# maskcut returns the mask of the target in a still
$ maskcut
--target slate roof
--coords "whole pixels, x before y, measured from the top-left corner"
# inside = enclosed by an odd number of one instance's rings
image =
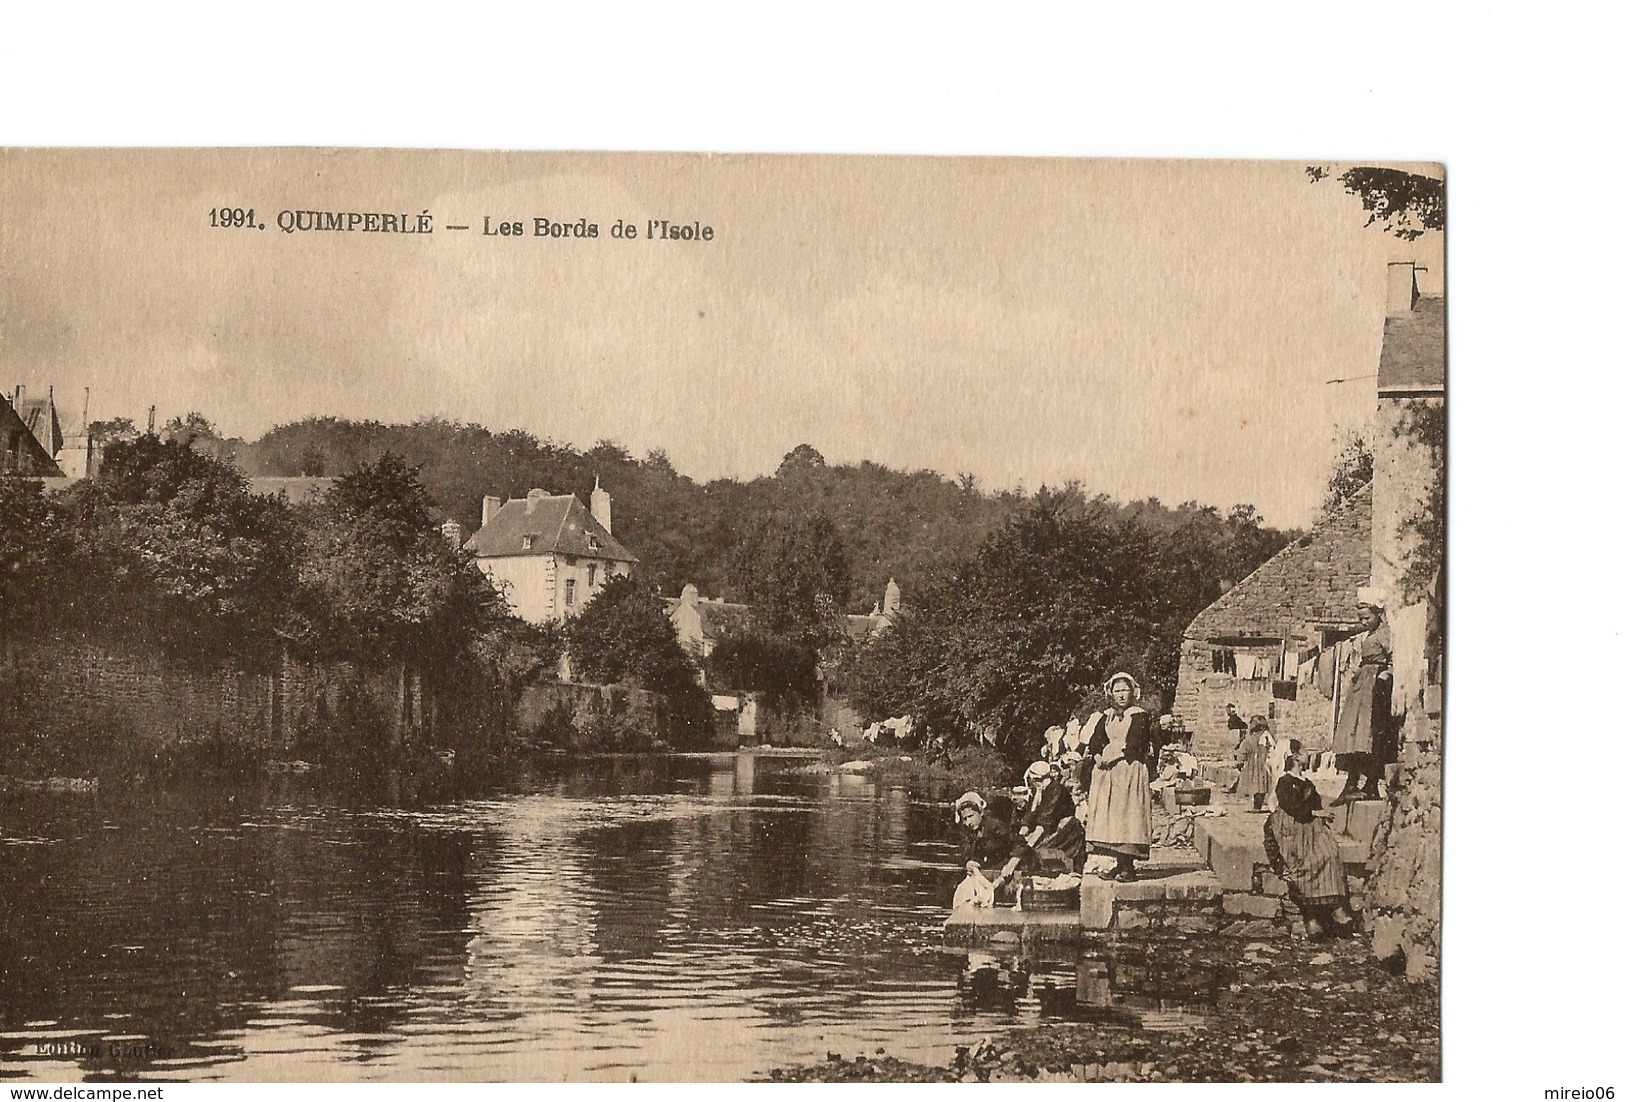
[[[557,554],[631,563],[640,561],[598,523],[587,508],[572,494],[511,499],[483,526],[466,541],[464,547],[481,557]],[[532,547],[524,548],[524,536],[533,536]]]
[[[1446,337],[1444,300],[1441,295],[1418,296],[1412,312],[1386,319],[1378,375],[1378,393],[1383,396],[1425,393],[1443,393],[1446,374]]]
[[[7,446],[12,433],[17,433],[22,454],[26,457],[24,461],[25,472],[39,476],[60,476],[61,472],[54,459],[54,453],[48,452],[42,445],[34,426],[39,421],[38,412],[25,416],[13,406],[9,398],[0,397],[0,450]],[[24,400],[22,407],[33,406],[37,400]]]
[[[16,404],[16,411],[19,417],[47,453],[53,458],[62,449],[63,435],[53,402],[50,398],[24,398]]]
[[[1293,542],[1202,611],[1185,631],[1185,639],[1205,640],[1231,638],[1283,639],[1306,635],[1311,624],[1352,629],[1360,623],[1355,605],[1357,588],[1367,584],[1371,573],[1372,489],[1368,484],[1303,538]]]

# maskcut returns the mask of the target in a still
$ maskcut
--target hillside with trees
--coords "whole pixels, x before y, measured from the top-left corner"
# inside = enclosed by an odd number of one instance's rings
[[[672,598],[689,582],[703,593],[751,605],[754,619],[745,635],[729,640],[707,664],[713,685],[760,692],[790,707],[810,707],[818,668],[871,719],[911,713],[954,738],[1040,730],[1093,692],[1109,667],[1129,666],[1152,692],[1172,693],[1181,631],[1203,607],[1278,551],[1295,534],[1268,528],[1250,505],[1221,511],[1189,501],[1172,508],[1154,499],[1122,503],[1074,484],[1036,492],[985,492],[969,474],[950,479],[932,471],[900,471],[869,462],[833,466],[809,443],[791,449],[771,476],[698,482],[680,473],[658,450],[640,460],[609,440],[582,451],[528,435],[439,420],[397,426],[320,417],[279,427],[237,453],[254,474],[339,474],[393,453],[415,469],[429,508],[474,531],[484,494],[518,498],[534,486],[587,499],[596,479],[614,496],[614,533],[640,557],[639,586]],[[848,637],[841,614],[870,612],[891,577],[900,582],[906,614],[895,631],[865,647]]]
[[[677,471],[661,450],[637,460],[621,445],[606,440],[582,451],[519,431],[494,432],[481,426],[430,418],[405,426],[316,417],[275,428],[235,453],[248,475],[342,475],[389,452],[414,467],[437,516],[457,520],[468,534],[478,528],[482,496],[521,497],[534,486],[587,499],[597,479],[613,494],[615,535],[640,557],[639,577],[670,598],[692,581],[703,595],[746,601],[759,589],[761,568],[747,551],[779,517],[825,517],[844,551],[850,582],[834,595],[842,612],[868,612],[880,599],[888,579],[897,578],[905,596],[955,568],[1032,499],[1021,491],[986,492],[970,474],[951,478],[929,470],[901,471],[870,462],[833,465],[807,443],[792,449],[772,476],[699,482]],[[1245,506],[1226,514],[1190,502],[1172,509],[1155,500],[1121,504],[1100,498],[1098,504],[1143,522],[1153,532],[1191,536],[1196,529],[1217,546],[1216,579],[1235,581],[1284,544],[1288,535],[1269,528]],[[1076,497],[1084,491],[1074,484],[1063,491]]]

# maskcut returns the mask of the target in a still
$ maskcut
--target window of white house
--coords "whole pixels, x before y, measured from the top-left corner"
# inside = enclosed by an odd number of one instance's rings
[[[577,556],[566,556],[566,565],[572,567],[577,565]]]
[[[522,550],[532,550],[534,543],[534,536],[530,535],[525,535],[522,539]]]
[[[589,564],[588,569],[588,583],[589,587],[596,585],[597,577],[597,564]]]
[[[565,585],[565,603],[568,607],[574,604],[575,596],[575,579],[567,579]]]

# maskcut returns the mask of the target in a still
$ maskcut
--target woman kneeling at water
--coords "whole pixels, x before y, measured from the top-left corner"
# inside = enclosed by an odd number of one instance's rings
[[[955,892],[954,905],[956,909],[966,903],[985,906],[998,902],[1013,902],[1013,891],[1008,890],[1018,872],[1036,866],[1036,856],[1026,842],[1012,834],[1008,826],[987,812],[987,802],[976,792],[967,792],[956,801],[954,807],[955,818],[965,832],[962,856],[965,862],[966,878]]]
[[[1308,937],[1316,941],[1328,935],[1328,920],[1340,935],[1351,932],[1354,920],[1348,906],[1348,887],[1338,843],[1327,825],[1314,814],[1321,809],[1321,798],[1313,783],[1299,775],[1299,759],[1287,757],[1284,774],[1276,785],[1277,808],[1264,824],[1264,847],[1272,870],[1286,882],[1289,895],[1302,912]]]
[[[1023,782],[1029,791],[1028,801],[1019,826],[1020,835],[1027,844],[1035,849],[1041,846],[1058,850],[1070,861],[1076,860],[1082,847],[1083,831],[1079,823],[1072,793],[1063,780],[1060,768],[1045,761],[1035,761],[1026,772]]]

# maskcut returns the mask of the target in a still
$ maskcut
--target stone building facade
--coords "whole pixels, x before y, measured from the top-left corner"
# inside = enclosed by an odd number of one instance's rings
[[[484,498],[481,527],[463,546],[474,553],[478,564],[506,596],[515,614],[534,624],[557,623],[578,613],[610,578],[627,575],[638,559],[612,536],[610,494],[595,485],[590,512],[574,494],[556,495],[534,488],[525,498],[506,500],[491,496]]]
[[[1434,479],[1443,477],[1441,457],[1413,430],[1420,419],[1443,417],[1446,374],[1445,306],[1443,296],[1419,294],[1414,264],[1389,264],[1389,300],[1378,379],[1377,424],[1374,434],[1374,508],[1372,581],[1389,595],[1388,614],[1394,640],[1394,711],[1403,715],[1401,760],[1391,779],[1388,816],[1374,839],[1368,915],[1376,956],[1402,960],[1407,976],[1420,980],[1436,979],[1439,964],[1442,868],[1442,759],[1443,651],[1442,578],[1417,579],[1413,568],[1422,550],[1422,537],[1410,520],[1428,511]]]
[[[1193,750],[1198,756],[1225,758],[1233,751],[1237,736],[1226,727],[1226,705],[1234,702],[1242,716],[1267,715],[1278,738],[1300,740],[1306,750],[1330,748],[1336,692],[1322,692],[1323,681],[1301,685],[1295,680],[1299,661],[1359,631],[1355,602],[1357,589],[1366,583],[1372,569],[1373,492],[1369,486],[1352,496],[1345,504],[1221,596],[1193,620],[1182,641],[1179,677],[1172,711],[1193,735]]]

